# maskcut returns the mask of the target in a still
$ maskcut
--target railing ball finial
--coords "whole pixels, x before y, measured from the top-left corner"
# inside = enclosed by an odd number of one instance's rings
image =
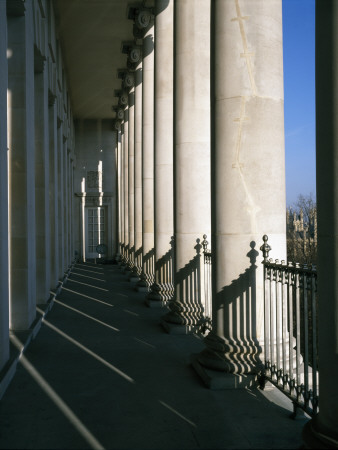
[[[264,243],[263,244],[260,248],[263,254],[264,261],[268,261],[267,260],[269,256],[269,253],[272,248],[271,247],[267,242],[268,240],[268,236],[266,235],[264,235],[263,238]]]
[[[208,245],[207,236],[205,233],[203,236],[202,247],[203,245],[203,251],[206,252],[207,250]]]

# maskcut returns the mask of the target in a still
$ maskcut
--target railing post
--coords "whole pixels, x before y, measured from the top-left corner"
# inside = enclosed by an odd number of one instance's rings
[[[211,322],[212,313],[211,292],[211,271],[212,257],[210,249],[207,248],[209,243],[207,240],[207,236],[208,235],[204,234],[202,243],[204,256],[203,261],[203,273],[204,295],[204,314],[206,319]]]
[[[270,340],[269,338],[270,334],[269,321],[269,314],[270,310],[269,306],[270,292],[270,285],[267,281],[269,278],[269,270],[267,266],[269,255],[271,248],[267,242],[268,240],[268,236],[264,234],[263,239],[263,245],[259,248],[263,253],[263,274],[264,296],[264,364],[265,370],[260,379],[260,386],[263,390],[266,382],[265,375],[265,371],[270,368],[270,359],[269,344]]]

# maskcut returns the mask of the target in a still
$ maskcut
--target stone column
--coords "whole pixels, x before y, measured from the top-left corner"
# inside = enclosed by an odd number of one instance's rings
[[[50,278],[51,288],[54,289],[58,281],[58,220],[57,197],[57,178],[56,174],[57,166],[57,123],[56,100],[55,98],[50,98],[49,103],[49,182],[49,201],[50,223],[50,231],[49,229],[51,258],[50,263]]]
[[[63,132],[64,126],[58,117],[59,124],[58,133],[58,169],[57,173],[58,187],[57,193],[58,215],[58,236],[59,256],[58,279],[62,281],[64,269],[64,232],[63,228],[64,220],[64,159],[64,136]]]
[[[142,67],[142,163],[142,269],[141,278],[137,285],[139,291],[143,291],[147,292],[154,281],[154,23],[152,15],[150,21],[143,38],[143,43],[142,54],[143,58]]]
[[[7,109],[3,106],[0,110],[0,371],[7,361],[9,357],[9,276],[8,265],[9,261],[8,248],[8,160],[7,137]],[[7,29],[6,2],[0,2],[0,105],[7,105],[8,70],[7,53]]]
[[[205,338],[206,348],[198,357],[199,364],[208,368],[222,371],[221,378],[201,370],[201,374],[212,388],[236,387],[249,378],[236,377],[227,373],[245,374],[258,372],[262,366],[264,333],[264,298],[262,266],[259,251],[262,236],[267,233],[275,258],[286,259],[286,224],[284,144],[282,13],[281,0],[243,0],[225,1],[218,0],[213,3],[211,27],[213,33],[212,58],[212,137],[211,166],[212,192],[212,332]]]
[[[35,149],[36,153],[35,166],[35,190],[36,212],[36,284],[37,288],[36,295],[36,300],[37,304],[46,302],[49,298],[50,282],[50,242],[49,233],[50,227],[49,194],[49,135],[48,112],[48,71],[46,66],[41,73],[35,73]]]
[[[65,265],[64,269],[68,268],[70,264],[70,260],[69,253],[70,249],[69,236],[69,158],[68,139],[65,144],[64,153],[64,186],[65,184],[64,193],[64,215],[65,219],[64,224],[64,235],[65,257]]]
[[[34,124],[34,54],[32,2],[28,0],[25,4],[25,15],[8,17],[8,51],[11,56],[8,59],[8,109],[9,167],[9,178],[10,252],[10,325],[13,330],[24,330],[29,328],[36,316],[36,249],[35,226],[35,147]]]
[[[175,287],[174,301],[170,305],[171,311],[164,318],[163,324],[168,332],[186,333],[201,320],[203,311],[201,286],[200,259],[201,246],[199,242],[204,233],[210,234],[210,86],[210,2],[203,0],[176,0],[174,8],[174,50],[175,58],[174,91],[175,95],[174,124],[174,150],[175,154],[174,183],[175,197],[174,216],[175,259],[174,283]]]
[[[171,299],[173,294],[172,263],[172,252],[171,241],[173,234],[173,126],[173,50],[174,0],[161,0],[156,2],[155,22],[156,32],[155,63],[155,82],[154,105],[155,114],[154,169],[154,203],[155,225],[154,231],[155,253],[155,281],[147,298],[147,305],[152,306],[161,306],[167,301]]]
[[[124,240],[125,236],[124,229],[125,231],[124,212],[124,175],[125,177],[124,170],[124,122],[122,122],[121,125],[121,145],[120,143],[121,151],[121,179],[120,183],[121,201],[121,212],[120,210],[121,218],[121,263],[123,267],[125,264],[125,245]]]
[[[135,218],[134,229],[135,234],[134,239],[135,251],[134,274],[135,278],[140,276],[142,269],[142,252],[143,254],[142,245],[142,57],[136,67],[134,75],[135,79],[135,93],[134,134],[135,138],[134,153],[134,220]]]
[[[122,206],[121,187],[122,179],[121,181],[122,172],[121,167],[122,163],[121,158],[121,126],[120,122],[115,122],[116,136],[116,141],[117,163],[117,175],[116,179],[117,199],[116,218],[117,224],[117,246],[116,261],[119,262],[121,261],[121,254],[122,248],[121,250],[122,238]]]
[[[128,128],[129,124],[128,107],[127,107],[124,114],[124,118],[123,147],[123,170],[124,174],[123,178],[124,182],[123,191],[124,200],[123,198],[124,214],[124,263],[128,268],[129,258],[129,204],[129,199],[128,182],[129,184],[128,175],[128,142],[129,132]]]
[[[73,261],[75,257],[74,248],[74,196],[74,158],[73,160],[74,155],[74,151],[72,148],[70,158],[70,244],[71,258],[71,262]]]
[[[337,28],[338,14],[338,2],[331,0],[323,2],[316,2],[316,149],[317,209],[317,226],[318,252],[317,259],[318,281],[318,337],[319,347],[318,352],[319,364],[319,414],[307,423],[303,431],[303,438],[306,448],[338,448],[338,387],[336,381],[338,377],[338,285],[337,281],[338,261],[338,139],[337,131],[338,81],[337,75],[338,69],[338,32]]]
[[[128,223],[129,227],[128,231],[129,247],[129,267],[132,272],[134,265],[135,254],[134,235],[134,109],[134,105],[135,101],[134,96],[134,87],[131,87],[128,97]],[[132,78],[131,74],[128,74],[128,79]]]

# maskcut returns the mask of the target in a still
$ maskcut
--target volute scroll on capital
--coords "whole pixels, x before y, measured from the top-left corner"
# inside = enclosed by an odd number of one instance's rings
[[[126,73],[124,78],[123,80],[123,84],[125,88],[130,89],[135,86],[135,79],[133,74],[128,72],[129,73]]]
[[[119,104],[123,106],[126,106],[128,103],[128,93],[126,92],[122,92],[119,98]]]
[[[120,131],[121,129],[121,121],[119,120],[115,120],[113,123],[113,129],[116,131]]]

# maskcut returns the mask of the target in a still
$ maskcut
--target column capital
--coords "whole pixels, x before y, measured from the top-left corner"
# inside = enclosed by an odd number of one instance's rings
[[[121,129],[121,121],[119,120],[114,120],[113,125],[113,129],[116,131],[120,131]]]
[[[117,73],[119,78],[122,80],[122,84],[125,89],[131,89],[135,84],[135,79],[134,74],[133,72],[126,69],[118,69]]]

